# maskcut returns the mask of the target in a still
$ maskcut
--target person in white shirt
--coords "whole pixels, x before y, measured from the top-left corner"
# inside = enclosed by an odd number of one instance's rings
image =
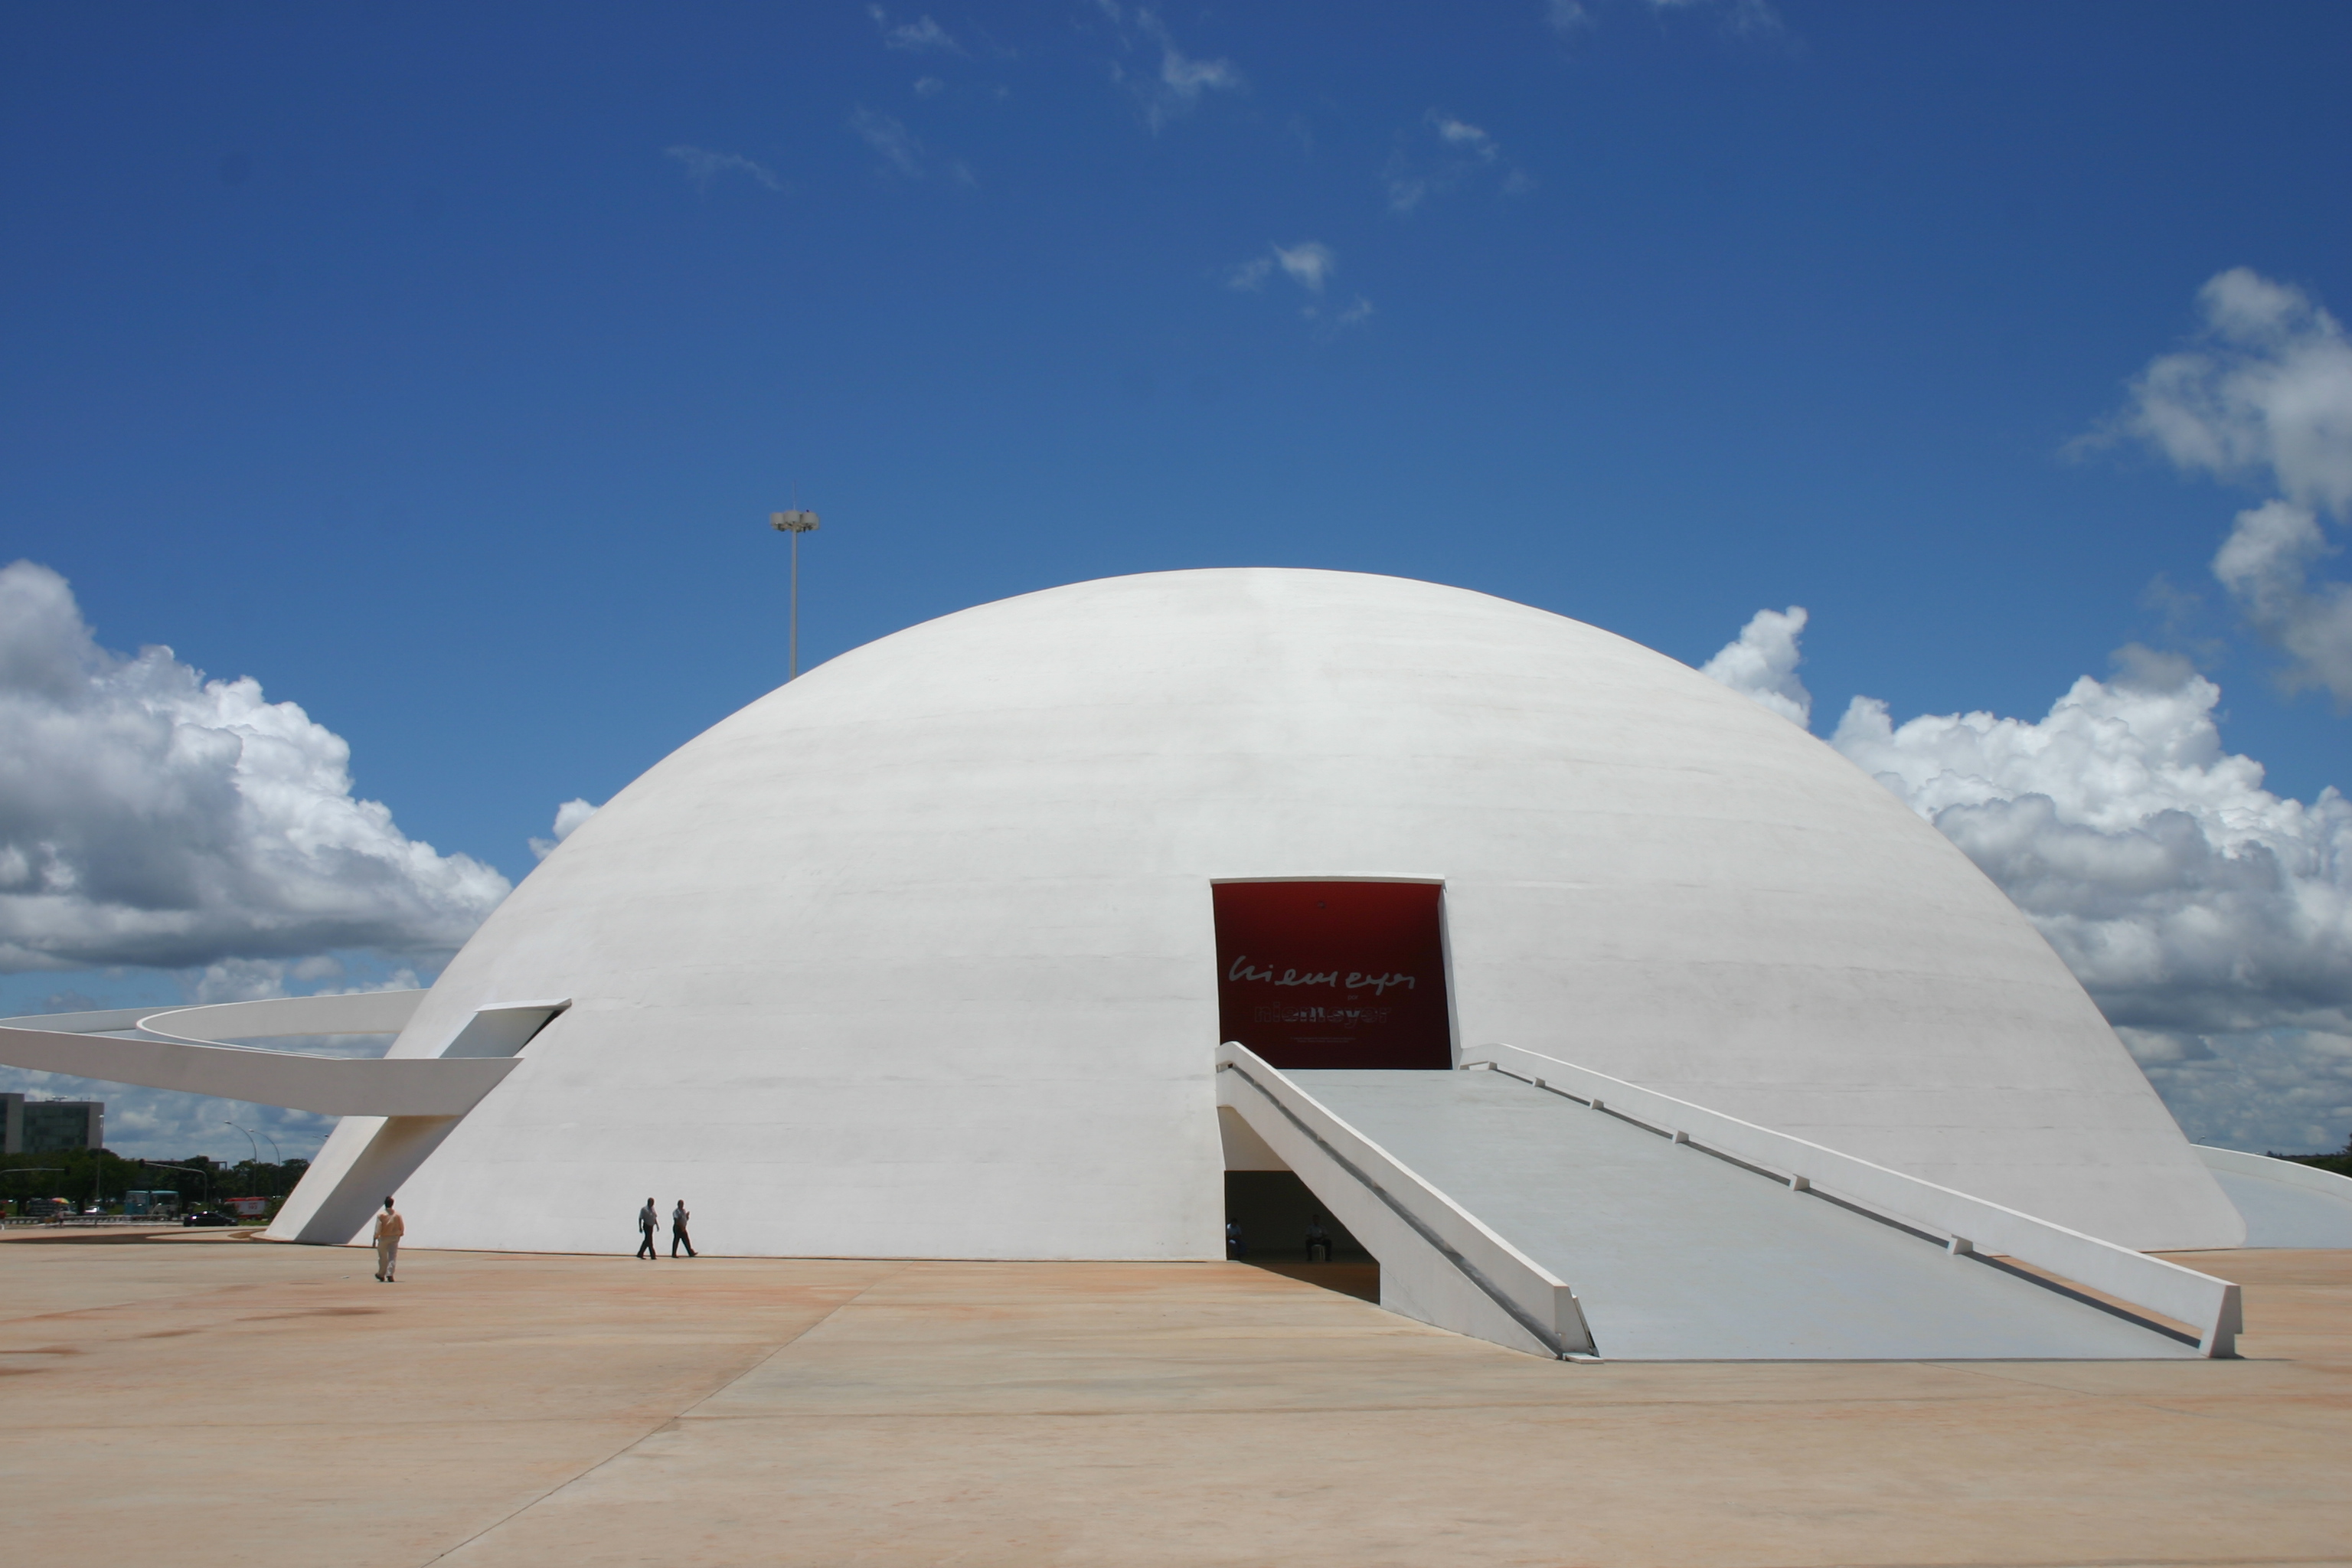
[[[404,1220],[395,1210],[393,1197],[387,1196],[374,1220],[373,1243],[378,1260],[376,1278],[383,1282],[394,1282],[394,1268],[399,1243],[404,1233]]]
[[[658,1213],[655,1199],[649,1196],[637,1214],[637,1225],[641,1237],[640,1246],[635,1256],[650,1261],[658,1258],[655,1240],[658,1226]]]
[[[677,1200],[671,1217],[672,1256],[675,1259],[680,1247],[684,1246],[688,1258],[698,1257],[691,1243],[688,1229],[690,1215],[682,1199]]]

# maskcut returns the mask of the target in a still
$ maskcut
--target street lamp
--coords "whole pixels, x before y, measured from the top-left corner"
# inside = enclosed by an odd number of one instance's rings
[[[164,1164],[158,1163],[142,1162],[142,1169],[163,1170],[197,1174],[205,1179],[205,1204],[209,1206],[212,1200],[213,1175],[209,1168],[188,1167]]]
[[[257,1148],[257,1144],[255,1141],[253,1132],[242,1125],[230,1121],[225,1121],[224,1124],[229,1125],[247,1136],[252,1149],[253,1163],[256,1167],[259,1164]]]
[[[260,1184],[252,1179],[257,1174],[259,1163],[257,1142],[251,1130],[231,1121],[226,1121],[224,1124],[228,1125],[246,1134],[252,1150],[252,1160],[248,1169],[247,1188],[248,1192]]]
[[[801,534],[816,530],[820,524],[815,511],[797,509],[772,513],[772,527],[791,536],[792,551],[788,681],[797,678],[798,569],[797,564],[798,542]]]

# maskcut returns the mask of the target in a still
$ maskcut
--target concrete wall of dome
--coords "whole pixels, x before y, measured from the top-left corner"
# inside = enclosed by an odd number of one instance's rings
[[[1391,578],[1315,571],[1219,569],[1087,582],[952,614],[851,651],[715,725],[631,784],[531,874],[452,963],[393,1051],[431,1056],[484,1004],[571,997],[512,1075],[436,1146],[401,1189],[412,1236],[455,1247],[599,1250],[628,1246],[634,1208],[685,1196],[705,1244],[725,1252],[908,1257],[1199,1258],[1222,1256],[1221,1158],[1211,1071],[1219,1023],[1211,884],[1224,878],[1442,879],[1456,1041],[1524,1045],[2139,1248],[2232,1246],[2243,1226],[2090,1000],[2028,921],[1953,846],[1822,742],[1671,658],[1587,625],[1476,593]],[[322,1177],[365,1143],[377,1124],[353,1120],[321,1152]]]

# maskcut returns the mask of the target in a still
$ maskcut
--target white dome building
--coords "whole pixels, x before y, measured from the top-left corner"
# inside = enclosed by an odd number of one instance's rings
[[[1503,1041],[1541,1051],[2136,1248],[2235,1246],[2244,1226],[2087,996],[2026,920],[1953,846],[1822,742],[1670,658],[1574,620],[1474,593],[1400,579],[1318,571],[1216,569],[1095,581],[988,605],[913,627],[844,655],[713,726],[622,791],[531,874],[451,963],[391,1054],[437,1057],[485,1006],[568,1000],[504,1080],[462,1120],[348,1118],[274,1233],[341,1243],[395,1186],[414,1238],[467,1248],[625,1250],[635,1206],[684,1195],[706,1246],[733,1254],[931,1258],[1200,1259],[1224,1256],[1214,1048],[1237,1027],[1274,1031],[1294,1065],[1452,1065],[1461,1049]],[[1321,899],[1330,920],[1386,922],[1370,961],[1325,972],[1313,932],[1283,926]]]

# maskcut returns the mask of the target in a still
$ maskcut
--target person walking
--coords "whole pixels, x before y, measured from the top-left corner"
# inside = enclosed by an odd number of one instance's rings
[[[658,1226],[658,1215],[655,1200],[650,1195],[637,1214],[637,1224],[641,1236],[641,1242],[635,1256],[651,1261],[658,1257],[655,1239]]]
[[[378,1261],[375,1278],[383,1282],[395,1282],[394,1274],[398,1247],[404,1231],[404,1220],[395,1210],[393,1198],[386,1195],[382,1210],[375,1215],[373,1240]]]
[[[1311,1215],[1306,1236],[1306,1260],[1311,1263],[1318,1261],[1317,1255],[1319,1248],[1321,1255],[1320,1261],[1328,1263],[1331,1259],[1331,1246],[1330,1237],[1318,1213]]]
[[[676,1258],[679,1247],[683,1246],[688,1258],[698,1256],[692,1245],[688,1231],[690,1215],[681,1197],[677,1203],[671,1216],[672,1257]]]

